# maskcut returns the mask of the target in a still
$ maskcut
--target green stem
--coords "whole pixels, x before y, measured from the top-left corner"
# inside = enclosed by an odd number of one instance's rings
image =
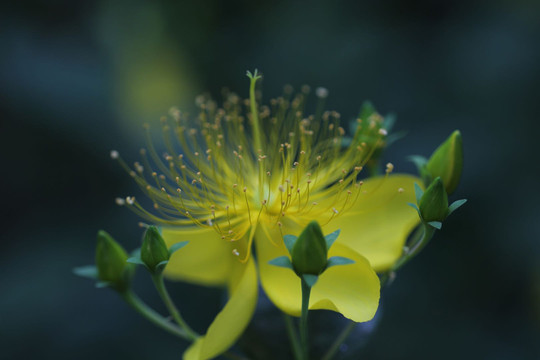
[[[307,326],[309,301],[311,288],[305,281],[304,279],[301,279],[302,293],[302,305],[300,323],[300,332],[301,342],[303,354],[303,360],[309,360],[308,332],[308,328]]]
[[[132,307],[136,311],[145,318],[155,325],[172,334],[185,340],[191,341],[191,337],[182,329],[171,323],[165,318],[149,307],[139,298],[131,291],[129,290],[120,294],[126,303]]]
[[[411,247],[394,265],[390,271],[396,271],[402,267],[407,263],[413,258],[420,253],[420,252],[429,242],[435,233],[435,228],[427,224],[423,223],[419,229],[417,230],[411,243]]]
[[[167,308],[170,313],[179,326],[183,329],[189,338],[193,341],[197,339],[199,335],[191,329],[182,317],[180,313],[174,304],[167,291],[164,282],[162,274],[156,274],[151,277],[159,294]]]
[[[353,321],[349,321],[351,322],[345,327],[326,353],[321,359],[322,360],[330,360],[334,357],[342,343],[348,338],[350,334],[354,329],[356,327],[357,323]]]
[[[294,358],[297,360],[302,360],[302,349],[291,317],[285,314],[283,314],[284,319],[286,326],[288,336],[293,350]]]

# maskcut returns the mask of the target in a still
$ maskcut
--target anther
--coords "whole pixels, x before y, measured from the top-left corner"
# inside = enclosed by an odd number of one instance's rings
[[[127,204],[132,205],[134,204],[135,198],[136,197],[132,197],[128,196],[127,198],[126,196],[126,200]]]
[[[233,255],[238,256],[240,255],[237,249],[233,249],[232,251]]]
[[[398,191],[399,193],[403,193],[404,191],[404,189],[403,188],[399,188]]]
[[[334,207],[333,206],[332,211],[336,214],[338,214],[339,213],[337,209]]]
[[[110,157],[113,159],[117,159],[119,156],[119,155],[118,151],[114,150],[113,149],[110,153]]]
[[[125,205],[125,200],[121,198],[116,198],[115,201],[117,205],[121,206]]]
[[[387,174],[392,172],[394,168],[394,165],[391,163],[387,163],[386,166],[386,172]]]
[[[378,131],[380,135],[386,136],[388,133],[386,129],[380,128],[382,129],[378,129],[380,130]]]

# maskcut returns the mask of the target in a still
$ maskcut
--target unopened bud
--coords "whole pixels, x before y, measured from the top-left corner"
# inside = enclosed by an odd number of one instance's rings
[[[459,183],[463,166],[463,146],[460,132],[456,130],[437,148],[431,156],[426,165],[428,171],[432,178],[440,177],[448,194],[453,193]]]
[[[419,203],[419,207],[422,218],[425,222],[430,222],[434,221],[441,222],[446,218],[449,212],[447,194],[442,181],[440,177],[437,177],[424,192]]]
[[[142,261],[151,272],[156,272],[163,268],[158,266],[158,264],[169,260],[170,255],[167,247],[164,240],[158,230],[155,226],[149,226],[145,233],[140,255]]]
[[[327,257],[328,250],[325,238],[319,225],[316,221],[312,221],[307,225],[298,238],[295,243],[291,253],[292,257],[292,262],[295,272],[299,275],[303,275],[307,274],[314,275],[318,275],[325,270],[328,262]]]
[[[128,259],[126,251],[106,232],[102,230],[98,232],[97,238],[96,255],[95,259],[97,271],[97,276],[100,281],[107,283],[112,287],[121,291],[127,289],[129,286],[133,271],[133,266],[125,261]]]

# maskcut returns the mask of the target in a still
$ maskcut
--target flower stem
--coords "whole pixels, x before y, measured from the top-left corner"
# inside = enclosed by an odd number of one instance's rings
[[[302,350],[294,324],[290,316],[285,314],[283,314],[288,336],[292,347],[294,358],[297,360],[302,360]]]
[[[411,242],[411,248],[405,253],[402,256],[394,265],[391,270],[391,272],[396,271],[402,267],[407,263],[413,258],[420,253],[420,252],[429,242],[435,233],[435,229],[431,226],[427,224],[423,223],[416,231],[413,239]]]
[[[342,331],[339,335],[326,353],[321,359],[322,360],[330,360],[334,357],[342,343],[348,338],[350,334],[354,329],[356,327],[357,323],[353,321],[350,321],[349,323]]]
[[[156,274],[151,277],[159,294],[167,308],[170,313],[176,322],[184,331],[190,340],[193,341],[197,339],[199,335],[191,329],[182,317],[179,311],[174,304],[167,291],[164,282],[162,274]]]
[[[302,277],[301,281],[302,291],[302,303],[300,323],[300,332],[302,351],[304,360],[309,360],[308,332],[308,327],[307,327],[309,300],[310,296],[311,288],[305,281]]]
[[[139,298],[131,291],[129,290],[124,292],[120,293],[121,296],[125,302],[141,315],[155,325],[172,334],[185,340],[192,341],[191,337],[182,329],[168,321],[168,320],[149,307]]]

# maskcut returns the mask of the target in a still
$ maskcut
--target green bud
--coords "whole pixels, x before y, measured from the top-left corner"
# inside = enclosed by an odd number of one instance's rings
[[[431,174],[432,178],[440,177],[442,180],[448,194],[453,193],[459,183],[463,166],[463,149],[462,138],[459,130],[455,130],[448,138],[445,142],[444,142],[434,151],[426,165],[427,170]]]
[[[327,254],[328,250],[325,238],[319,225],[316,221],[312,221],[305,228],[297,239],[291,252],[292,262],[295,271],[299,276],[305,274],[318,275],[326,269],[327,263]]]
[[[142,261],[147,267],[151,272],[155,272],[158,267],[158,264],[168,261],[170,257],[170,254],[164,240],[159,232],[155,226],[151,226],[147,228],[145,233],[143,243],[141,249],[140,256]]]
[[[447,216],[449,212],[448,205],[448,197],[442,181],[440,177],[437,177],[424,192],[419,202],[419,207],[422,218],[425,222],[442,222]]]
[[[119,290],[125,289],[129,284],[133,269],[133,266],[127,263],[128,256],[126,252],[107,232],[100,230],[97,236],[96,256],[95,259],[97,271],[97,276],[100,281],[109,285]]]

